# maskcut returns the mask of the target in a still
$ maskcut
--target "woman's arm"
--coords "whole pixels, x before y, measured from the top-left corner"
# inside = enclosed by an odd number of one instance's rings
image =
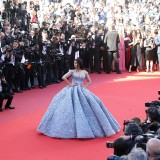
[[[67,72],[62,78],[68,85],[72,86],[72,85],[68,80],[68,79],[71,75],[71,71]]]
[[[88,73],[89,72],[86,72],[86,76],[87,84],[83,87],[87,88],[91,83],[91,79]]]

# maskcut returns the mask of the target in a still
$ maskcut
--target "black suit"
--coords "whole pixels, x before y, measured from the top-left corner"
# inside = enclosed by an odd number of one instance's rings
[[[95,54],[95,40],[93,38],[89,38],[88,37],[86,46],[87,50],[87,54],[89,58],[89,63],[90,71],[93,72],[94,71],[94,67],[95,67],[93,62]]]
[[[14,37],[10,35],[7,35],[5,34],[4,40],[6,44],[7,45],[11,45],[13,43],[14,39]]]
[[[95,38],[95,54],[94,61],[95,67],[97,72],[100,73],[101,65],[101,60],[100,51],[100,47],[104,46],[103,45],[102,35],[96,35]]]
[[[6,99],[7,99],[7,101],[5,105],[5,109],[6,108],[10,107],[13,97],[11,93],[9,93],[8,86],[6,82],[1,79],[0,78],[2,89],[2,91],[0,93],[0,110],[2,110],[3,100]]]
[[[119,68],[119,60],[118,47],[118,43],[120,43],[120,41],[118,33],[114,30],[110,31],[108,31],[105,36],[104,43],[106,44],[106,48],[108,52],[107,55],[107,73],[110,73],[112,69],[112,62],[114,59],[115,63],[115,69],[117,73],[120,73]]]

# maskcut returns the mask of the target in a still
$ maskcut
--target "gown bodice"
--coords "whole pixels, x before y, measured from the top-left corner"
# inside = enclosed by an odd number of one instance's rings
[[[87,77],[88,73],[87,71],[83,71],[85,72],[81,75],[80,75],[74,70],[70,70],[72,77],[72,83],[74,84],[83,85],[83,82],[86,77]]]

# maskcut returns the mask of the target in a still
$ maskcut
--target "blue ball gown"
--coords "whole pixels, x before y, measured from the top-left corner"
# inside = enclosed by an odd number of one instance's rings
[[[72,77],[72,83],[77,83],[78,85],[73,87],[67,86],[55,95],[49,106],[40,123],[37,129],[37,131],[42,133],[50,137],[63,138],[69,139],[72,138],[89,138],[106,137],[110,136],[119,132],[120,126],[113,116],[109,112],[99,98],[91,92],[83,87],[83,81],[89,73],[85,71],[83,75],[79,76],[75,70],[70,70]]]

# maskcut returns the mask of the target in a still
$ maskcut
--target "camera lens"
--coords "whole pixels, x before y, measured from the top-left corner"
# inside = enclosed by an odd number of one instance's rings
[[[145,107],[149,107],[150,105],[149,101],[148,103],[147,101],[145,104]]]
[[[114,148],[113,142],[109,142],[109,141],[106,143],[106,147],[109,148]]]

